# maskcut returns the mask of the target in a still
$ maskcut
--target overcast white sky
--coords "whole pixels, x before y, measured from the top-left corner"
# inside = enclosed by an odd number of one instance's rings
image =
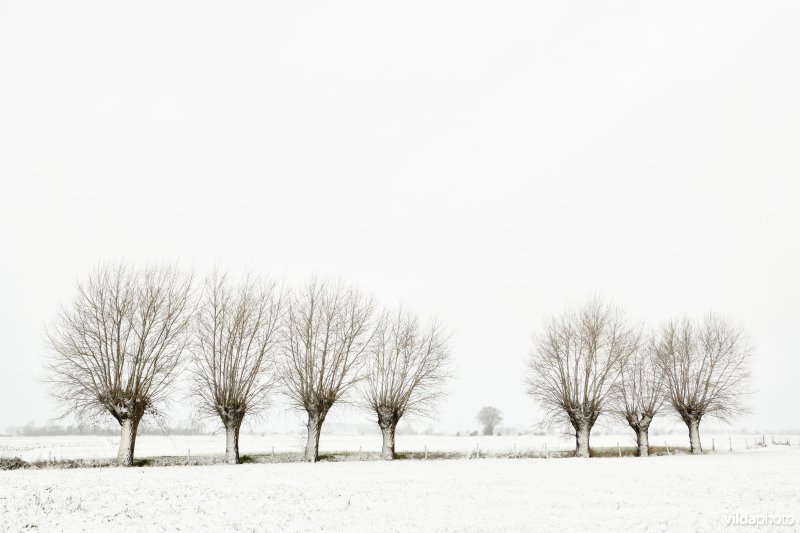
[[[800,3],[719,1],[405,2],[0,1],[0,427],[45,421],[57,413],[40,382],[43,326],[91,268],[104,259],[177,260],[202,270],[218,261],[235,270],[251,267],[297,283],[312,274],[346,277],[389,305],[402,302],[424,314],[436,314],[452,331],[457,374],[436,424],[451,428],[471,426],[481,405],[497,405],[509,423],[525,428],[539,420],[533,403],[525,396],[521,373],[531,334],[546,315],[599,293],[625,307],[632,317],[655,324],[676,314],[718,311],[744,324],[756,344],[754,413],[735,427],[798,428],[800,307]]]

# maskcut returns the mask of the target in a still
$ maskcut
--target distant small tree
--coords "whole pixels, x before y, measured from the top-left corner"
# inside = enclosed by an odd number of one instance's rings
[[[476,416],[476,418],[483,427],[482,433],[487,436],[494,435],[495,428],[502,422],[503,418],[500,410],[492,406],[486,406],[481,409]]]
[[[215,272],[206,282],[205,290],[195,324],[195,341],[193,345],[193,393],[201,412],[218,418],[226,431],[226,459],[229,464],[239,464],[239,432],[245,416],[256,414],[266,407],[269,394],[277,377],[277,371],[274,351],[281,314],[281,295],[274,282],[248,278],[237,285],[232,284],[224,273]]]
[[[649,456],[649,428],[652,421],[664,403],[663,385],[664,381],[663,374],[659,369],[656,357],[655,342],[652,338],[643,338],[639,336],[633,341],[635,347],[629,358],[621,363],[619,386],[619,392],[615,399],[615,407],[617,412],[635,432],[637,441],[637,455],[641,457]]]
[[[703,321],[696,322],[687,318],[676,320],[664,325],[656,345],[656,354],[659,366],[664,378],[668,401],[689,429],[691,453],[698,454],[702,452],[699,429],[700,421],[709,416],[726,421],[747,410],[744,401],[749,394],[751,348],[744,330],[713,314],[709,314]]]
[[[401,309],[394,314],[384,313],[379,320],[372,342],[367,351],[365,369],[365,386],[363,390],[364,403],[377,417],[377,422],[383,433],[382,458],[390,460],[395,458],[395,434],[398,421],[407,413],[423,414],[428,412],[441,393],[444,382],[448,376],[449,349],[447,336],[439,325],[434,321],[427,325],[420,324],[418,318],[408,311]]]
[[[119,423],[121,435],[117,459],[118,465],[129,466],[133,464],[135,442],[140,421],[146,413],[155,414],[164,400],[176,376],[187,344],[192,312],[191,294],[192,278],[179,272],[176,267],[154,267],[138,270],[120,264],[99,267],[86,282],[78,285],[76,298],[70,306],[63,307],[56,322],[46,333],[53,353],[47,362],[48,381],[52,384],[54,396],[67,403],[71,411],[79,416],[95,416],[108,412]]]

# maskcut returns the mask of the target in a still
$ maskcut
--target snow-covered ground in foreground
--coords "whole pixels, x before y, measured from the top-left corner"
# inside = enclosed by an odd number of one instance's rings
[[[542,452],[546,443],[549,450],[574,450],[574,439],[558,435],[538,436],[534,435],[479,437],[465,437],[433,435],[398,435],[397,440],[397,452],[418,451],[463,452],[466,456],[477,447],[484,451],[510,454],[513,450]],[[117,433],[107,436],[70,436],[40,437],[0,436],[0,457],[19,457],[27,461],[58,459],[108,459],[116,456],[119,439]],[[224,454],[224,434],[194,436],[166,436],[144,435],[138,437],[136,443],[136,457],[203,455]],[[301,452],[305,444],[305,435],[289,434],[242,434],[240,441],[241,454],[280,452]],[[320,445],[321,452],[376,452],[380,450],[381,438],[380,434],[355,436],[322,434]],[[743,450],[762,439],[762,435],[702,434],[702,442],[704,450],[728,451],[732,446],[734,451]],[[593,447],[635,446],[634,435],[632,431],[615,435],[592,434],[591,443]],[[675,433],[666,435],[651,434],[651,445],[688,447],[688,434]],[[773,438],[780,442],[788,441],[794,446],[800,446],[800,435],[778,436],[767,435],[766,440],[769,444]]]
[[[491,459],[428,461],[295,463],[175,467],[26,470],[0,472],[0,531],[35,527],[40,531],[82,530],[99,531],[255,531],[318,530],[335,531],[450,530],[667,531],[726,530],[726,516],[791,517],[795,525],[767,529],[796,531],[800,515],[800,448],[779,446],[730,454],[665,456],[645,458],[549,459]],[[745,531],[749,528],[732,526],[732,530]]]

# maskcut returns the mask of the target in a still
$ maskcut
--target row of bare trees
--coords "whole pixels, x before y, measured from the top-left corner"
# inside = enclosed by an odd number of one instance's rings
[[[72,304],[64,307],[47,334],[52,351],[46,366],[54,395],[69,404],[69,412],[81,416],[111,415],[120,424],[119,464],[131,465],[138,425],[146,414],[157,415],[181,370],[189,369],[193,404],[199,412],[218,418],[225,430],[227,462],[239,463],[238,439],[245,416],[256,416],[266,407],[273,392],[280,392],[307,415],[306,460],[318,461],[321,428],[332,407],[344,399],[356,399],[374,414],[383,434],[382,457],[393,459],[395,432],[400,418],[409,413],[426,413],[434,404],[449,373],[448,336],[436,321],[424,323],[406,309],[378,312],[373,299],[342,283],[311,282],[299,290],[285,292],[276,282],[250,276],[236,282],[220,271],[208,276],[201,291],[194,290],[193,278],[173,266],[136,269],[121,265],[100,266],[79,288]],[[673,320],[650,334],[628,320],[620,309],[596,299],[577,309],[549,318],[535,337],[525,376],[529,392],[547,412],[550,421],[568,424],[576,434],[576,456],[589,456],[589,434],[602,413],[618,414],[635,430],[640,455],[648,455],[648,426],[666,402],[688,426],[691,452],[700,454],[699,424],[706,416],[727,419],[743,411],[749,376],[750,347],[743,330],[712,314],[701,321]]]
[[[682,318],[668,322],[653,332],[646,333],[642,327],[631,323],[620,309],[598,299],[593,299],[581,307],[547,319],[541,329],[534,335],[533,348],[527,361],[526,381],[529,393],[545,411],[548,422],[570,426],[576,437],[576,456],[588,457],[590,432],[600,416],[607,413],[620,417],[635,431],[639,456],[649,455],[648,433],[651,422],[665,404],[669,405],[688,427],[691,453],[702,453],[699,426],[702,419],[712,417],[726,421],[745,411],[744,400],[749,392],[751,347],[743,330],[717,315],[710,314],[700,321]]]
[[[122,264],[101,266],[78,288],[75,300],[63,308],[46,334],[52,351],[47,361],[47,373],[54,395],[68,404],[69,412],[82,417],[113,416],[121,426],[121,437],[117,460],[120,465],[132,465],[137,429],[145,414],[158,416],[176,379],[185,367],[191,379],[191,398],[197,411],[219,419],[226,432],[226,458],[229,463],[239,463],[239,431],[246,416],[255,416],[266,407],[273,392],[283,393],[295,407],[308,413],[305,460],[318,461],[321,426],[333,406],[345,399],[355,400],[374,414],[383,433],[382,458],[394,459],[394,433],[400,418],[409,413],[428,413],[440,393],[451,368],[447,334],[436,321],[424,322],[407,309],[378,312],[373,299],[342,283],[311,282],[298,291],[284,291],[276,282],[251,276],[235,282],[225,273],[215,272],[207,278],[201,290],[194,290],[193,276],[169,265],[137,269]]]

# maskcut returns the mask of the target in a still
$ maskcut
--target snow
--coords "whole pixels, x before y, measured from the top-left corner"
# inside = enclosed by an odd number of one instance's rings
[[[510,454],[513,450],[543,452],[546,443],[549,451],[574,450],[575,438],[556,435],[539,436],[535,435],[480,437],[429,435],[398,435],[396,441],[397,452],[420,451],[462,452],[465,456],[477,448],[483,451]],[[116,457],[120,434],[114,433],[107,436],[0,437],[0,457],[19,457],[27,461],[55,459],[104,459]],[[135,454],[137,458],[160,456],[223,455],[225,446],[225,434],[189,436],[166,436],[144,435],[137,437]],[[305,434],[241,434],[239,451],[243,454],[268,453],[272,451],[301,453],[305,444]],[[320,452],[380,452],[382,440],[380,433],[369,435],[339,435],[327,434],[323,431],[320,443]],[[730,443],[735,450],[745,450],[763,435],[702,434],[703,449],[711,450],[713,441],[718,451],[728,451]],[[630,432],[604,435],[592,432],[591,447],[635,446],[635,434]],[[688,447],[688,433],[681,432],[665,435],[652,434],[649,441],[654,446]],[[774,437],[780,443],[788,439],[792,445],[800,445],[800,435]],[[774,436],[766,435],[766,441],[770,442]]]
[[[313,530],[338,531],[455,530],[664,531],[723,530],[731,513],[759,516],[790,515],[796,522],[786,530],[796,530],[800,514],[800,447],[772,446],[765,449],[697,456],[679,455],[644,458],[422,460],[269,464],[43,470],[0,471],[0,530],[19,530],[30,526],[43,530],[183,530],[187,531],[264,530],[296,531]]]

